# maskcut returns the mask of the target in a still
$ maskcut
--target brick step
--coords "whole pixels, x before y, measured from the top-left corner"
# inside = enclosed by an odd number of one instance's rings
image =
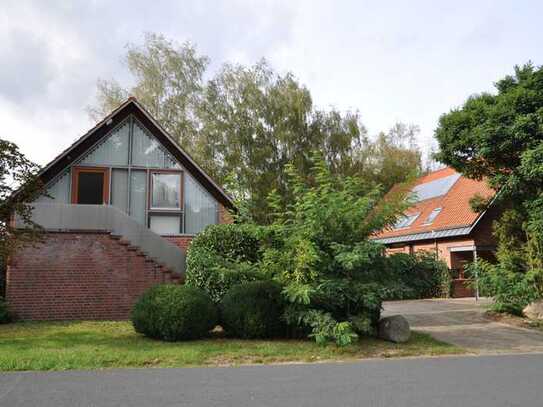
[[[183,280],[181,276],[177,275],[164,264],[149,256],[138,247],[133,245],[128,241],[117,235],[110,235],[111,238],[127,250],[129,254],[142,258],[145,264],[152,265],[156,266],[156,270],[163,275],[162,280],[176,284],[180,284]]]

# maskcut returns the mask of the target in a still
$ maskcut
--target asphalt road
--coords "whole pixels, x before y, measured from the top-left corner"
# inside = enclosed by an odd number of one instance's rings
[[[322,406],[437,407],[446,406],[477,407],[481,406],[496,407],[504,406],[541,407],[543,403],[543,354],[414,359],[378,360],[350,363],[301,365],[251,366],[235,368],[141,369],[76,372],[43,372],[7,373],[0,375],[0,407],[28,407],[135,406],[155,407],[170,406],[294,406]]]

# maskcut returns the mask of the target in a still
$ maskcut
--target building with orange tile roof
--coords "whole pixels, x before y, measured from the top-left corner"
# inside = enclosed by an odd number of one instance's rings
[[[470,200],[476,195],[486,199],[492,199],[496,192],[483,180],[479,181],[466,178],[451,168],[447,167],[430,173],[416,180],[411,190],[414,203],[394,226],[377,234],[374,239],[386,245],[387,253],[415,253],[423,251],[432,251],[449,266],[454,275],[453,296],[466,296],[474,294],[466,285],[464,271],[465,265],[480,257],[493,261],[496,244],[492,231],[492,224],[497,216],[497,209],[492,206],[487,210],[479,214],[471,209]]]

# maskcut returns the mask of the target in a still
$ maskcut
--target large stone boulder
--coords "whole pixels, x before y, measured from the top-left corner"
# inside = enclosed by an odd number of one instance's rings
[[[543,320],[543,300],[538,300],[530,304],[523,309],[523,315],[528,318],[530,319],[537,320]]]
[[[378,326],[378,334],[379,338],[397,343],[401,343],[409,341],[410,336],[410,327],[408,322],[406,318],[400,315],[395,315],[393,316],[385,317],[380,320]]]

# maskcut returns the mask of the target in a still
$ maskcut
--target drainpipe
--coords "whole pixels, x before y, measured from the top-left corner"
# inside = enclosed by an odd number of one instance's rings
[[[473,254],[475,274],[475,298],[477,302],[479,300],[479,296],[478,269],[478,259],[476,246],[474,244],[473,249]]]

